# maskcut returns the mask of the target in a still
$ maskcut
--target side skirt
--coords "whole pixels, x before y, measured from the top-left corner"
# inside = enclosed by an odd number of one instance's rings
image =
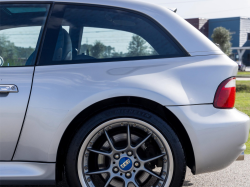
[[[51,185],[55,185],[55,163],[47,163],[27,162],[1,162],[0,160],[0,185]]]

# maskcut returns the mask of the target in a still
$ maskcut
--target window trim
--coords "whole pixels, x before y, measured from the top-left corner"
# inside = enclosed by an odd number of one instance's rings
[[[47,28],[47,24],[51,15],[51,13],[54,7],[55,2],[51,1],[18,1],[2,1],[1,0],[0,5],[3,4],[46,4],[50,5],[45,21],[43,27],[41,35],[40,41],[37,47],[37,50],[34,57],[34,61],[33,65],[21,66],[1,66],[1,68],[24,67],[35,67],[37,63],[40,58],[41,53],[44,41],[46,34]],[[39,41],[39,38],[38,39]]]
[[[93,63],[112,62],[124,61],[141,60],[159,59],[170,58],[172,58],[191,57],[191,56],[187,51],[171,33],[157,21],[155,19],[148,15],[139,11],[126,8],[119,7],[107,5],[103,5],[87,3],[69,2],[53,2],[52,6],[46,21],[46,28],[45,26],[43,41],[39,44],[42,46],[39,52],[39,58],[37,58],[35,66],[41,66],[60,65],[81,64]],[[40,64],[41,60],[41,56],[44,46],[44,41],[46,37],[48,28],[48,24],[51,18],[51,14],[52,14],[56,5],[66,5],[64,6],[71,5],[76,6],[76,5],[88,7],[95,7],[111,9],[119,10],[132,13],[143,17],[153,23],[159,29],[170,38],[183,53],[183,56],[177,55],[179,56],[169,55],[164,55],[144,56],[134,57],[114,58],[110,58],[90,60],[88,62],[80,60],[64,61],[58,61],[59,62],[64,62],[62,63],[58,63],[57,65],[56,61],[52,64]]]

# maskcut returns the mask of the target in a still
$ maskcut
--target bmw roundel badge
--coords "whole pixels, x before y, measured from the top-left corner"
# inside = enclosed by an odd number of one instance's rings
[[[119,166],[121,170],[126,171],[130,170],[133,164],[131,159],[127,157],[122,157],[124,158],[121,158],[119,162]]]

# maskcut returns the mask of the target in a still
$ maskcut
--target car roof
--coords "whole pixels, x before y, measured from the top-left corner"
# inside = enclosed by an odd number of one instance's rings
[[[186,50],[188,52],[192,55],[205,55],[222,54],[224,53],[205,36],[199,31],[187,22],[177,14],[165,7],[145,2],[133,0],[53,0],[55,1],[41,0],[37,1],[31,0],[0,0],[0,2],[26,2],[24,3],[31,2],[37,3],[40,2],[54,2],[75,3],[79,3],[96,5],[100,5],[116,7],[123,8],[140,12],[150,17],[156,21],[164,27]]]
[[[79,3],[95,4],[100,5],[114,6],[124,8],[133,7],[136,9],[138,9],[149,8],[153,10],[154,9],[158,6],[157,5],[146,2],[139,1],[133,0],[51,0],[53,1],[45,0],[7,0],[0,0],[0,4],[2,2],[37,2],[54,2]],[[160,7],[159,5],[158,8]]]

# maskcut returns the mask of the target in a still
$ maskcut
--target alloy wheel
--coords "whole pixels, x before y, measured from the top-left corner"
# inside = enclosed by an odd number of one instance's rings
[[[121,186],[129,187],[150,186],[169,186],[173,173],[173,159],[170,147],[161,133],[151,125],[143,121],[129,118],[119,118],[103,123],[91,132],[84,141],[81,147],[78,158],[78,174],[82,186],[96,187]]]

